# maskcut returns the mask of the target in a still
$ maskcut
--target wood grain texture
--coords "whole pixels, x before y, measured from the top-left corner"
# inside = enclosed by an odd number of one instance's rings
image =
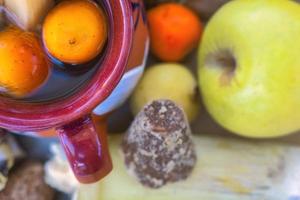
[[[254,141],[243,141],[239,139],[229,139],[222,137],[195,136],[193,141],[196,145],[196,151],[198,155],[198,161],[193,172],[187,180],[165,186],[160,189],[150,189],[142,186],[135,178],[130,176],[126,170],[120,150],[120,144],[121,140],[120,136],[114,136],[110,138],[110,144],[114,167],[114,171],[105,179],[97,184],[89,185],[82,185],[77,200],[94,200],[98,199],[113,200],[121,199],[126,200],[133,200],[137,199],[150,200],[183,200],[181,199],[190,200],[200,199],[211,200],[286,200],[294,198],[300,198],[300,190],[299,186],[300,176],[300,157],[299,159],[300,148],[269,142],[257,143]]]

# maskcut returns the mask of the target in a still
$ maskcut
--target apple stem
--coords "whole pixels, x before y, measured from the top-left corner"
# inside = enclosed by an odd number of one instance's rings
[[[221,49],[216,52],[208,54],[205,60],[205,66],[218,68],[223,71],[222,72],[220,79],[220,82],[223,86],[224,84],[226,85],[230,83],[235,73],[237,67],[237,63],[235,58],[231,50],[227,49]]]

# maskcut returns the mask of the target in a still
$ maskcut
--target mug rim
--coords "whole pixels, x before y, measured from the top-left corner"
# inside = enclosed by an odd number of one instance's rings
[[[43,103],[34,103],[24,102],[6,98],[0,98],[0,127],[15,131],[38,131],[48,129],[54,127],[58,127],[77,119],[92,112],[95,107],[109,96],[120,80],[125,71],[128,58],[129,57],[133,34],[131,18],[132,12],[129,0],[106,0],[103,2],[108,16],[108,21],[110,24],[110,38],[107,45],[106,52],[102,62],[100,62],[96,72],[88,82],[75,93],[65,98]]]

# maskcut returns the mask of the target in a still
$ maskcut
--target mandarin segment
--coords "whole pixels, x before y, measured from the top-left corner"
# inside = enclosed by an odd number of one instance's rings
[[[13,27],[8,27],[0,33],[0,91],[5,93],[17,97],[23,97],[34,91],[44,83],[48,76],[49,72],[49,63],[46,56],[44,55],[43,50],[37,37],[33,33],[29,32],[25,32],[17,28]]]
[[[100,9],[96,3],[88,0],[66,0],[58,4],[55,8],[51,10],[45,20],[43,27],[43,39],[46,49],[51,55],[53,57],[63,62],[73,64],[81,64],[89,61],[96,57],[102,50],[107,38],[107,25],[105,15],[102,9]]]

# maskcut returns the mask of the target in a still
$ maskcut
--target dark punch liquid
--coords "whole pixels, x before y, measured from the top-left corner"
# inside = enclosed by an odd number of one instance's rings
[[[68,96],[75,92],[87,82],[91,79],[97,69],[96,65],[100,62],[102,57],[103,53],[94,60],[88,63],[74,66],[72,66],[58,62],[51,58],[53,64],[49,78],[45,84],[35,92],[22,100],[33,102],[38,102],[49,101]]]

